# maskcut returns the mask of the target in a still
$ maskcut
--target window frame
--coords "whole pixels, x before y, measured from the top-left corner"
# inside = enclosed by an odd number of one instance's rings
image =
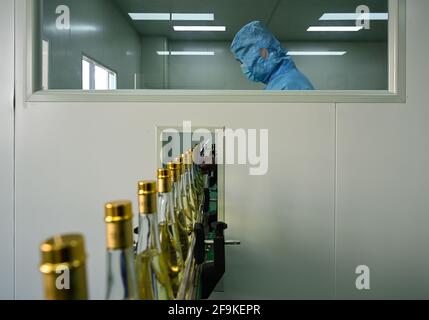
[[[37,17],[37,0],[21,0],[25,10],[20,10],[15,6],[15,18],[17,22],[23,22],[26,26],[22,29],[26,42],[26,60],[25,75],[27,80],[25,89],[27,102],[158,102],[162,103],[175,102],[202,103],[406,103],[406,0],[388,0],[389,9],[388,42],[388,90],[326,90],[304,91],[222,90],[172,90],[168,89],[150,90],[146,89],[130,90],[93,90],[89,91],[77,90],[35,90],[38,81],[35,62],[38,61],[37,42],[41,39],[37,32],[40,22]]]

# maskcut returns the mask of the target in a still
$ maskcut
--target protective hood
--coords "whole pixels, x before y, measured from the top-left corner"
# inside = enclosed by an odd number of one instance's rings
[[[290,56],[287,55],[287,51],[283,49],[280,43],[270,31],[259,21],[253,21],[242,28],[235,37],[231,45],[231,51],[242,64],[243,71],[251,80],[268,84],[272,76],[278,71],[286,72],[295,68],[295,65]],[[264,48],[268,49],[269,57],[265,59],[261,57],[260,50]]]

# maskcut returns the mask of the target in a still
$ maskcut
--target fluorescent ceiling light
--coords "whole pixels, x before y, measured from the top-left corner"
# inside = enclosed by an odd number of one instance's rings
[[[185,55],[194,56],[214,56],[215,54],[215,52],[211,51],[172,51],[171,54],[173,56],[181,56]]]
[[[322,17],[318,20],[327,21],[331,21],[352,20],[354,21],[359,20],[388,20],[389,14],[387,13],[326,13],[322,15]]]
[[[342,56],[346,54],[348,52],[344,51],[290,51],[289,50],[288,55],[293,56]]]
[[[174,26],[174,31],[217,31],[223,32],[226,31],[226,27],[224,26]]]
[[[162,56],[163,55],[182,56],[214,56],[216,52],[212,51],[169,51],[157,51],[157,54]]]
[[[181,21],[214,21],[214,14],[212,13],[204,14],[184,13],[173,13],[172,16],[172,20]]]
[[[310,32],[355,32],[359,31],[363,29],[363,26],[311,26],[313,27],[309,27],[307,31]]]
[[[165,21],[165,20],[169,21],[171,17],[170,13],[129,13],[129,16],[134,20],[160,20]]]

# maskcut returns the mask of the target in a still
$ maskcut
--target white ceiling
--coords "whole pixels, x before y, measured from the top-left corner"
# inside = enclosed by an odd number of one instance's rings
[[[371,12],[387,12],[387,0],[179,0],[113,0],[119,8],[126,15],[131,12],[166,13],[215,13],[215,21],[208,22],[188,21],[131,21],[137,31],[143,35],[162,35],[167,37],[171,40],[218,40],[231,41],[240,28],[247,23],[254,20],[263,21],[281,41],[387,41],[387,21],[371,21],[371,30],[365,30],[357,32],[314,33],[306,31],[309,26],[316,25],[354,25],[353,21],[344,22],[332,21],[319,21],[320,16],[326,12],[355,12],[357,6],[364,4],[371,8]],[[226,32],[175,32],[171,29],[173,25],[224,25],[228,28]]]

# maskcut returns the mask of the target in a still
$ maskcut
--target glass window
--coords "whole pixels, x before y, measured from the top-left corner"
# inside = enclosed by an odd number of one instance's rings
[[[114,90],[117,88],[116,79],[116,73],[110,70],[106,67],[101,65],[87,57],[84,56],[82,59],[82,90]]]
[[[389,0],[212,0],[147,0],[143,1],[125,0],[40,0],[41,27],[40,38],[49,43],[49,68],[44,70],[48,73],[50,89],[74,89],[93,90],[138,89],[239,90],[388,90],[389,68],[388,50]],[[83,51],[92,58],[82,58]]]
[[[83,59],[82,62],[82,89],[85,90],[90,90],[90,81],[91,83],[90,76],[91,72],[90,71],[90,64],[87,60]]]
[[[42,89],[44,90],[48,90],[49,88],[49,42],[45,40],[42,40]]]

